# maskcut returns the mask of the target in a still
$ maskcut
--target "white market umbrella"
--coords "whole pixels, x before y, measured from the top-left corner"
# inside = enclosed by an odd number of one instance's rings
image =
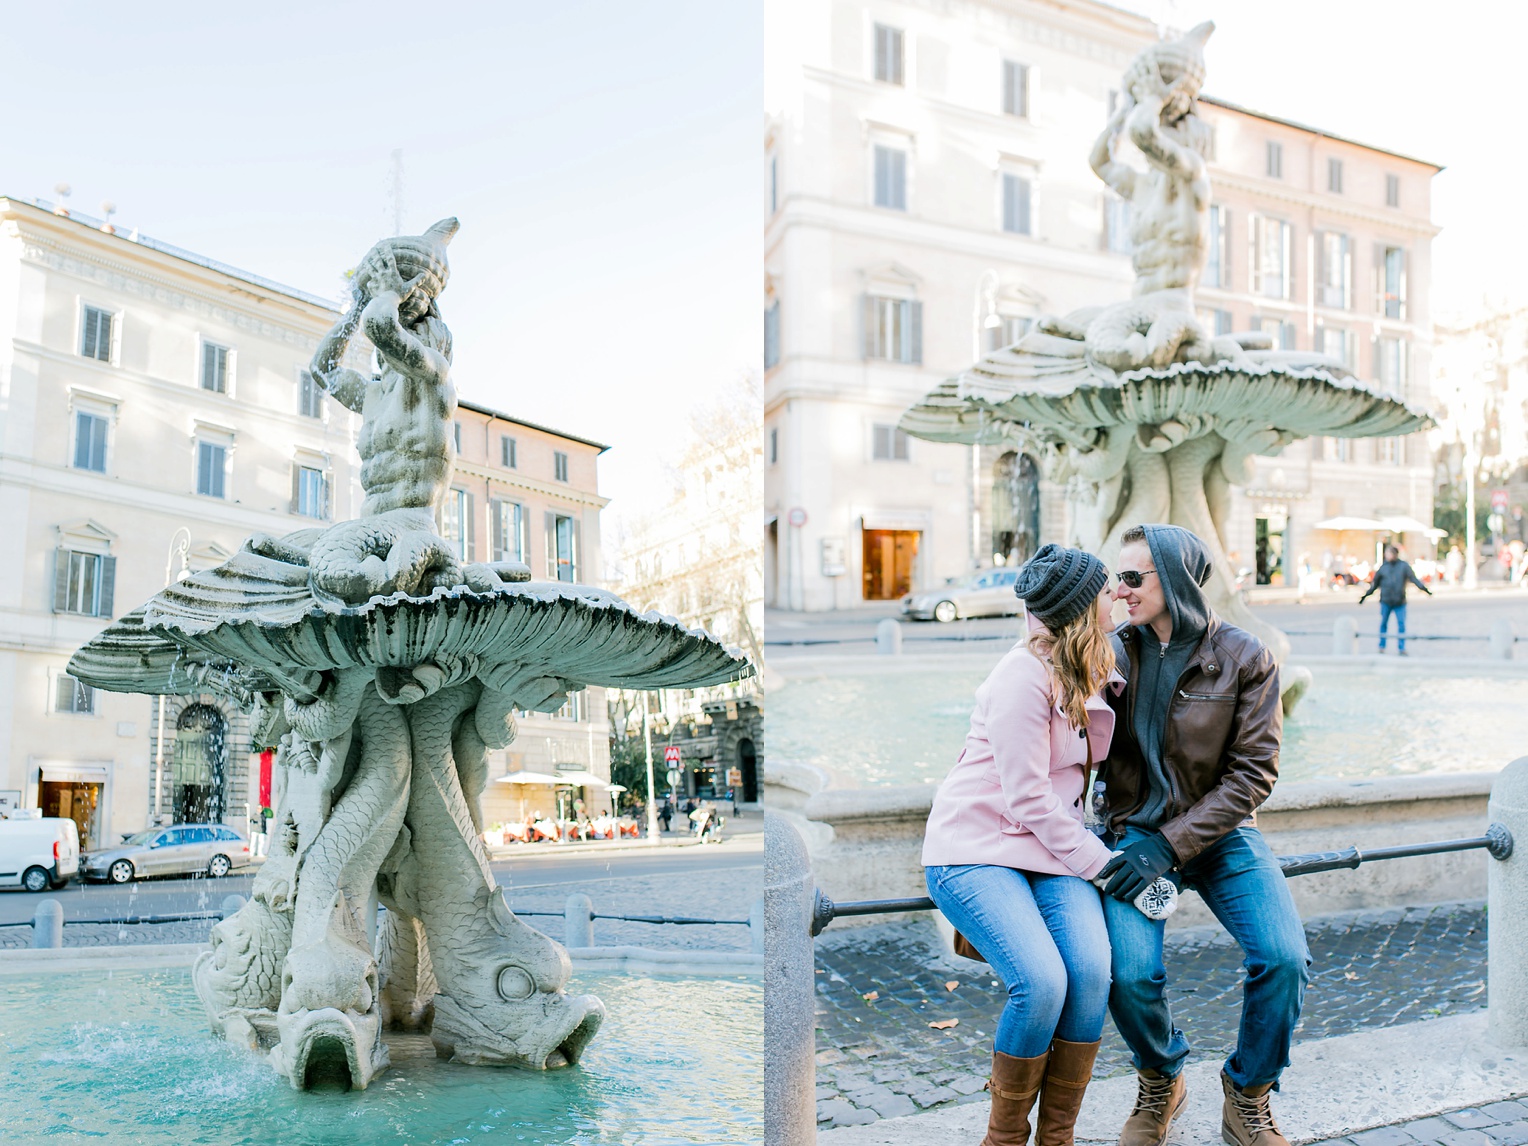
[[[1339,532],[1381,532],[1390,531],[1390,527],[1382,521],[1354,516],[1337,516],[1315,523],[1311,528]]]
[[[1412,532],[1426,534],[1431,533],[1432,527],[1413,517],[1401,515],[1382,518],[1384,526],[1391,531],[1397,533],[1403,533]]]
[[[522,821],[525,816],[525,795],[526,787],[531,785],[558,786],[568,782],[561,777],[522,769],[497,778],[495,782],[517,784],[520,796],[520,814]]]
[[[560,773],[559,782],[581,787],[590,787],[604,789],[609,787],[608,782],[585,770],[571,770]]]

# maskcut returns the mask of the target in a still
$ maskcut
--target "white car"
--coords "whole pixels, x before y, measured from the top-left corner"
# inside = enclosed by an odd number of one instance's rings
[[[32,893],[61,888],[77,873],[79,865],[79,844],[78,827],[71,818],[38,818],[0,819],[0,886],[20,886]]]
[[[920,620],[931,619],[945,623],[968,617],[1016,615],[1022,612],[1022,605],[1013,592],[1019,568],[1011,566],[987,569],[952,579],[941,587],[921,590],[902,599],[902,612],[907,618]]]

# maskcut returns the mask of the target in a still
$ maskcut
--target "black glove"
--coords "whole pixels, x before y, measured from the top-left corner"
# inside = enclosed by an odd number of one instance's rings
[[[1160,833],[1153,833],[1122,849],[1120,853],[1109,860],[1099,874],[1099,879],[1114,875],[1105,888],[1106,893],[1123,902],[1132,902],[1148,887],[1176,865],[1177,858],[1166,838]]]

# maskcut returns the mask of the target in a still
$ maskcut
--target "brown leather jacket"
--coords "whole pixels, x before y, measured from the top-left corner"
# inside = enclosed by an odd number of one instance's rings
[[[1282,726],[1278,668],[1271,652],[1257,638],[1212,616],[1207,631],[1177,683],[1166,727],[1163,758],[1170,783],[1166,821],[1160,829],[1183,864],[1238,826],[1255,818],[1255,810],[1267,799],[1277,779]],[[1108,756],[1099,767],[1098,778],[1105,783],[1104,821],[1116,833],[1146,798],[1146,765],[1132,731],[1141,642],[1135,628],[1127,624],[1115,633],[1125,651],[1127,686],[1118,696],[1106,689],[1107,700],[1116,712],[1116,727]]]

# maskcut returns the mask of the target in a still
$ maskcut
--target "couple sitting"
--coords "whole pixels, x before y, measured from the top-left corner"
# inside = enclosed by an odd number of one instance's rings
[[[1270,1112],[1269,1095],[1285,1065],[1308,977],[1309,958],[1302,927],[1283,875],[1252,819],[1276,781],[1282,727],[1277,666],[1264,644],[1213,615],[1202,591],[1211,571],[1206,547],[1194,534],[1175,526],[1149,525],[1125,533],[1113,592],[1103,563],[1083,551],[1046,545],[1020,572],[1015,592],[1026,602],[1029,638],[1005,656],[979,689],[964,750],[934,799],[923,850],[929,893],[943,913],[1005,980],[1009,997],[996,1029],[987,1146],[1024,1146],[1034,1112],[1039,1146],[1068,1146],[1100,1042],[1106,1006],[1134,1057],[1140,1091],[1119,1138],[1121,1146],[1159,1146],[1187,1099],[1183,1071],[1190,1044],[1174,1025],[1165,996],[1164,923],[1147,917],[1132,901],[1160,877],[1196,890],[1244,951],[1247,974],[1238,1045],[1223,1067],[1223,1137],[1230,1146],[1288,1146]],[[1109,615],[1115,598],[1128,606],[1128,621],[1110,636]],[[1085,799],[1099,814],[1098,835],[1085,826]]]

